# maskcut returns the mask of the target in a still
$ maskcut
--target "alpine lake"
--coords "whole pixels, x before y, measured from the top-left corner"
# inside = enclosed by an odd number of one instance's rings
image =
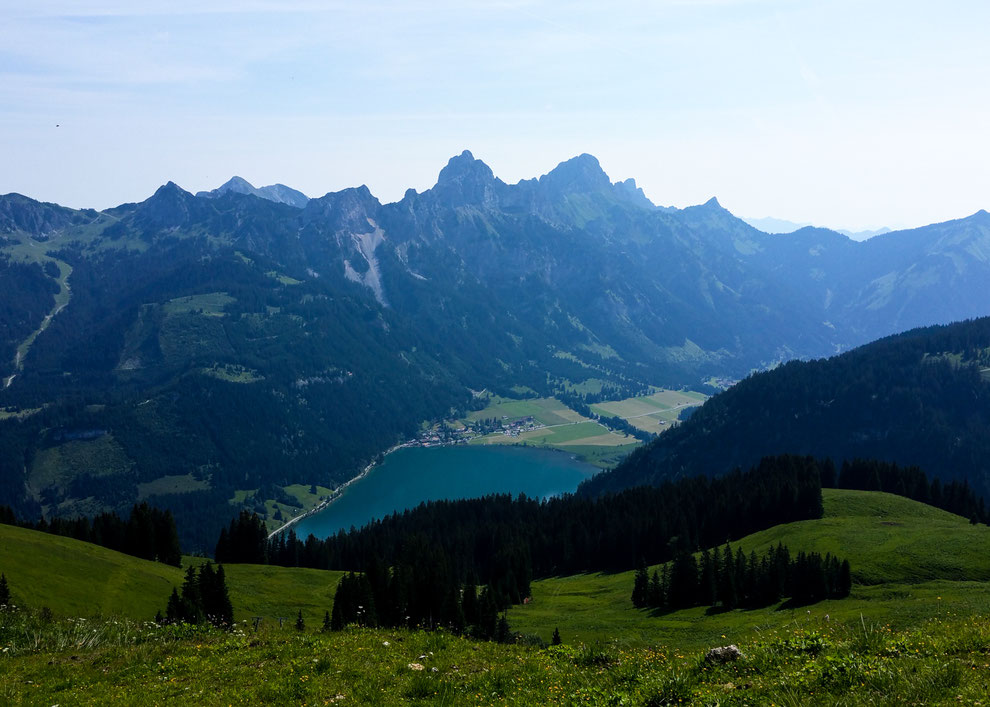
[[[566,452],[532,447],[485,445],[458,445],[429,447],[402,447],[387,455],[382,462],[351,483],[326,507],[290,526],[302,539],[311,534],[322,539],[353,527],[357,528],[395,512],[416,507],[424,501],[478,497],[494,493],[518,495],[541,499],[575,490],[580,482],[602,469],[576,459],[574,455]]]

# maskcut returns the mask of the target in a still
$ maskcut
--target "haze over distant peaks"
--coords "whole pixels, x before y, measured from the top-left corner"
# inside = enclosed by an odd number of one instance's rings
[[[745,222],[763,232],[773,234],[788,234],[809,226],[814,226],[810,223],[798,223],[773,217],[755,218],[741,217]],[[855,241],[864,241],[875,236],[891,232],[890,228],[882,227],[878,229],[855,231],[844,229],[829,229],[846,236]]]
[[[213,198],[229,192],[244,194],[249,194],[278,203],[282,203],[299,208],[304,208],[310,199],[304,194],[283,184],[275,184],[257,188],[252,185],[246,180],[238,176],[235,176],[219,187],[211,191],[201,191],[196,193],[196,197]]]

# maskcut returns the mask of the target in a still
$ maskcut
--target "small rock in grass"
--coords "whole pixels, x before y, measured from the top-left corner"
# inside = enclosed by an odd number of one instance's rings
[[[710,649],[705,656],[705,661],[708,663],[723,664],[737,660],[743,656],[742,652],[735,644]]]
[[[424,670],[424,666],[422,664],[413,662],[415,663],[409,663],[408,666],[411,670],[417,671],[421,671]]]

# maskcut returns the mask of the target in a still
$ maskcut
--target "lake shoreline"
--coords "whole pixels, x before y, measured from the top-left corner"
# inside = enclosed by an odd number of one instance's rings
[[[373,461],[366,465],[360,473],[342,484],[332,491],[330,495],[313,508],[291,519],[268,535],[269,540],[286,531],[293,525],[323,510],[340,497],[349,486],[367,476],[372,469],[384,462],[386,457],[399,449],[418,445],[413,441],[407,441],[395,445],[383,453],[380,460]]]
[[[523,445],[420,444],[407,442],[393,446],[378,462],[367,465],[359,475],[337,489],[331,497],[272,533],[271,538],[294,527],[300,538],[312,534],[319,538],[325,538],[352,527],[358,528],[394,513],[414,508],[423,502],[475,498],[492,494],[526,495],[533,498],[541,498],[573,492],[582,481],[601,470],[579,459],[573,452]],[[393,453],[405,448],[398,459]]]

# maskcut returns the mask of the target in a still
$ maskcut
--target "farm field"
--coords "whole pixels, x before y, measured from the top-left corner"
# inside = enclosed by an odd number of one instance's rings
[[[592,404],[590,409],[598,415],[623,418],[638,429],[657,434],[670,427],[684,408],[702,404],[706,398],[703,394],[691,391],[660,390],[650,395]]]
[[[138,490],[138,498],[142,500],[150,496],[163,494],[178,493],[209,489],[209,481],[197,479],[191,474],[184,475],[169,475],[147,482],[137,484]]]
[[[546,425],[556,425],[588,420],[567,407],[555,398],[544,398],[517,400],[495,396],[486,408],[469,413],[465,420],[472,422],[489,418],[513,420],[532,416],[536,422]]]
[[[556,447],[565,445],[617,447],[630,444],[634,438],[612,432],[599,423],[591,421],[567,423],[556,426],[524,431],[515,436],[508,436],[501,433],[497,433],[472,441],[477,444],[525,444]]]
[[[225,292],[213,292],[204,294],[175,298],[164,304],[163,309],[168,314],[197,313],[209,316],[224,316],[224,307],[236,300]]]

